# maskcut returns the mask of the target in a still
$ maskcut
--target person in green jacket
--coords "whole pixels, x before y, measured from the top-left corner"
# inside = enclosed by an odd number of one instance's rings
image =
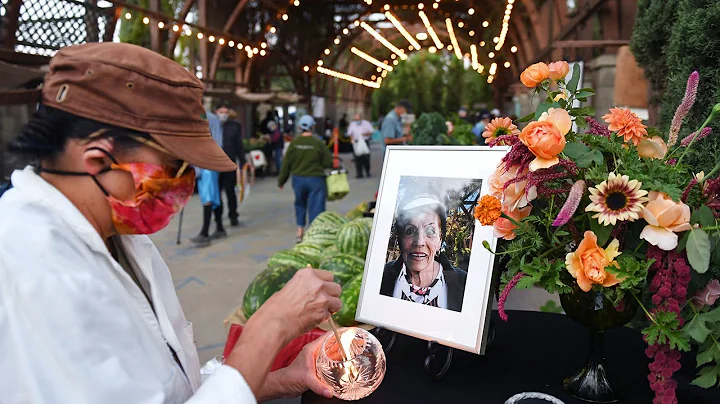
[[[300,118],[298,125],[303,132],[290,143],[283,161],[278,179],[278,184],[281,190],[291,174],[292,176],[292,185],[295,196],[295,207],[297,230],[297,243],[301,242],[303,237],[305,224],[312,222],[317,216],[325,210],[325,204],[327,196],[327,188],[325,176],[325,168],[332,168],[333,162],[332,156],[324,143],[313,135],[313,129],[315,125],[315,121],[312,116],[306,115]],[[309,221],[305,222],[308,215]]]

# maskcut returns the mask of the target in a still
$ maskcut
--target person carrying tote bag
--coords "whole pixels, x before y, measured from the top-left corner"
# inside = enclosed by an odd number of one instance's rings
[[[304,234],[304,227],[313,221],[316,216],[325,211],[325,205],[328,193],[325,170],[333,166],[333,157],[323,142],[312,135],[315,125],[315,121],[312,116],[306,115],[300,118],[298,125],[302,131],[291,143],[283,160],[277,185],[282,188],[292,174],[292,185],[295,196],[295,209],[297,229],[297,242],[301,241]]]
[[[365,176],[370,177],[370,149],[367,143],[367,139],[369,139],[373,131],[372,125],[367,120],[362,120],[360,114],[355,114],[351,123],[348,129],[348,136],[350,136],[353,142],[353,150],[356,169],[356,178],[362,178]]]

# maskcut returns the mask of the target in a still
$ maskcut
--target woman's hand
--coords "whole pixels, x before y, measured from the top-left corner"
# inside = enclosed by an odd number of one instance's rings
[[[258,397],[258,401],[264,401],[279,398],[293,397],[298,396],[308,390],[312,391],[316,394],[328,398],[332,398],[333,394],[331,389],[317,378],[316,373],[316,362],[320,347],[325,339],[327,334],[318,338],[304,347],[296,359],[287,367],[276,371],[269,374]]]
[[[297,272],[293,278],[279,291],[266,301],[251,318],[258,320],[265,319],[281,326],[285,333],[283,337],[286,343],[298,336],[310,330],[328,318],[330,314],[339,311],[342,305],[339,298],[341,291],[341,286],[333,282],[333,274],[328,271],[307,268],[303,268]]]

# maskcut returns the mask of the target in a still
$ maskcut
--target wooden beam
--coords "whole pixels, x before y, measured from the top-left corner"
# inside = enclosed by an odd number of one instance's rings
[[[10,2],[5,5],[5,12],[6,10],[5,20],[6,24],[1,31],[3,41],[2,45],[6,48],[10,49],[14,48],[16,41],[16,32],[18,28],[18,24],[20,13],[20,9],[24,0],[10,0]]]
[[[179,38],[181,34],[181,31],[175,32],[174,31],[170,33],[166,53],[166,57],[173,58],[174,50],[177,44]],[[183,7],[180,12],[177,19],[181,21],[184,21],[192,7],[195,3],[195,0],[185,0]]]
[[[155,52],[161,52],[161,44],[162,40],[160,28],[158,26],[158,21],[152,19],[149,27],[150,31],[150,45],[151,49]],[[149,0],[149,8],[151,12],[160,13],[160,0]]]
[[[553,47],[562,49],[567,48],[593,48],[611,46],[615,46],[619,47],[622,46],[627,45],[631,42],[628,40],[620,40],[609,39],[605,40],[574,40],[556,41],[553,43]]]
[[[591,17],[596,10],[598,8],[606,2],[606,0],[593,0],[583,9],[578,11],[570,21],[568,25],[563,27],[559,34],[555,37],[554,42],[565,39],[572,32],[581,24]],[[535,60],[542,60],[548,56],[554,49],[554,43],[551,43],[536,55]]]
[[[244,8],[248,2],[248,0],[239,0],[236,5],[232,12],[228,18],[223,28],[223,32],[229,33],[230,30]],[[218,64],[222,51],[224,47],[216,44],[210,65],[209,76],[210,79],[214,79],[216,75],[217,71]]]

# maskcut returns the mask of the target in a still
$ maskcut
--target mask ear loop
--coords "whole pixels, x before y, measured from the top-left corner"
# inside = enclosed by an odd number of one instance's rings
[[[172,156],[173,154],[168,150],[164,147],[149,139],[134,135],[128,135],[133,139],[147,146],[155,149],[159,151]],[[180,178],[188,167],[189,167],[189,163],[184,161],[175,176],[175,178]]]

